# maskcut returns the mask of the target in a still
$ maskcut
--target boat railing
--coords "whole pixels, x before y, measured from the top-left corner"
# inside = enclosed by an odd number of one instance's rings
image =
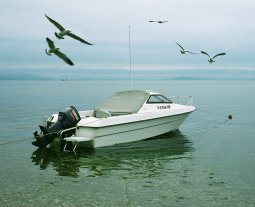
[[[63,132],[64,134],[65,132],[73,130],[77,128],[77,126],[69,128],[68,128],[61,131],[59,135],[59,139],[62,139]]]
[[[184,104],[187,105],[191,105],[192,107],[193,103],[193,96],[170,96],[171,100],[175,103],[175,102],[181,100],[179,99],[185,100],[183,99],[188,99],[186,103]]]

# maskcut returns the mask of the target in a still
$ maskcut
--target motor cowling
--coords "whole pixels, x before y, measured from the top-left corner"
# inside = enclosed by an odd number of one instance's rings
[[[39,134],[36,130],[34,133],[34,135],[36,139],[36,141],[32,142],[33,145],[40,148],[45,147],[53,141],[59,134],[62,130],[67,129],[73,127],[75,127],[77,124],[81,119],[79,114],[77,110],[74,106],[71,106],[64,111],[66,112],[59,112],[58,115],[58,119],[53,125],[49,126],[44,126],[38,125],[41,131]]]

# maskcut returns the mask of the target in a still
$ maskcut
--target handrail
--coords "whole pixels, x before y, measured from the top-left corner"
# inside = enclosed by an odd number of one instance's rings
[[[59,137],[60,138],[62,138],[62,134],[65,132],[70,131],[77,128],[77,126],[69,128],[68,128],[61,131]]]
[[[177,99],[185,98],[189,98],[188,103],[187,101],[187,105],[193,105],[193,96],[170,96],[171,100],[172,98],[174,103],[176,100]]]

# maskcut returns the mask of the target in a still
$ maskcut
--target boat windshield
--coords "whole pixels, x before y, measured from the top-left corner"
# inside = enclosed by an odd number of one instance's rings
[[[151,95],[148,100],[147,103],[150,103],[148,104],[153,103],[172,103],[172,101],[171,101],[165,97],[161,95]]]

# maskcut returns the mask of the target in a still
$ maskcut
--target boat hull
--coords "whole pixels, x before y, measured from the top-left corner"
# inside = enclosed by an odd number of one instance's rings
[[[191,112],[187,112],[187,113],[151,119],[146,120],[142,120],[134,122],[126,123],[115,125],[100,127],[96,127],[80,126],[76,131],[74,137],[86,137],[91,139],[91,143],[90,146],[95,148],[100,147],[113,145],[123,143],[131,142],[145,139],[160,135],[177,129],[184,121]]]

